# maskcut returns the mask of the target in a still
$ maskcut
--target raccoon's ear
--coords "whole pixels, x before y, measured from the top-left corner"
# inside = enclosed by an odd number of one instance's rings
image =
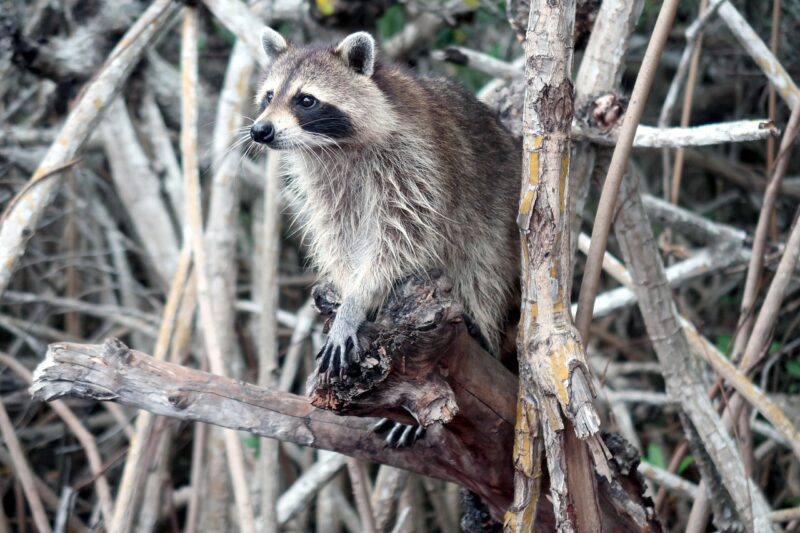
[[[261,39],[262,45],[267,57],[272,62],[288,48],[288,42],[278,32],[268,27],[265,27],[262,33]]]
[[[373,38],[369,33],[363,32],[357,32],[348,36],[338,44],[335,50],[344,59],[348,66],[357,72],[366,76],[370,76],[374,73],[375,55],[375,42]]]

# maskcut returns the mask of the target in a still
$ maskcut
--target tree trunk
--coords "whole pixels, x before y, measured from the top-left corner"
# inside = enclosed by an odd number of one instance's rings
[[[571,278],[568,185],[570,154],[570,132],[573,113],[573,92],[570,78],[572,62],[572,38],[575,8],[574,0],[555,4],[542,0],[531,1],[525,47],[526,63],[526,92],[523,119],[523,177],[518,222],[521,231],[522,253],[522,304],[518,343],[520,382],[515,445],[515,503],[506,518],[508,531],[531,531],[541,495],[542,450],[546,461],[550,495],[558,531],[598,531],[601,523],[599,506],[590,456],[597,453],[596,465],[605,465],[604,446],[598,437],[599,419],[592,405],[594,395],[580,337],[572,322],[567,291]],[[594,444],[593,452],[582,439],[587,439]]]

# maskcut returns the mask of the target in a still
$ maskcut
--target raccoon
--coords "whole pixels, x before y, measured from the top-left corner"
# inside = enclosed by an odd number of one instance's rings
[[[292,178],[289,184],[308,243],[312,260],[321,275],[333,281],[343,300],[320,355],[320,374],[331,376],[344,371],[359,358],[358,328],[390,292],[393,284],[409,275],[441,268],[453,279],[454,294],[477,325],[492,352],[497,352],[508,309],[518,291],[518,230],[515,220],[521,171],[521,149],[491,111],[460,85],[447,79],[421,78],[377,60],[375,40],[366,32],[353,33],[334,46],[291,46],[277,31],[266,29],[261,40],[269,62],[266,75],[255,98],[261,109],[249,132],[253,141],[284,152]]]

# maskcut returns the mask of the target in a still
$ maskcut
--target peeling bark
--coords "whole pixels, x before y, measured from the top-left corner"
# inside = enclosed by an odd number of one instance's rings
[[[518,341],[520,383],[515,440],[515,503],[506,516],[506,531],[531,531],[541,497],[542,451],[546,460],[550,497],[558,531],[597,531],[601,523],[592,462],[599,466],[606,464],[604,448],[598,436],[599,420],[591,402],[594,396],[579,335],[571,320],[567,288],[570,284],[568,194],[567,180],[570,160],[570,134],[573,112],[573,90],[570,78],[572,59],[571,48],[575,1],[557,5],[535,0],[531,5],[526,38],[526,90],[523,120],[523,175],[518,221],[522,245],[522,305]],[[580,439],[590,439],[595,445],[590,447]]]

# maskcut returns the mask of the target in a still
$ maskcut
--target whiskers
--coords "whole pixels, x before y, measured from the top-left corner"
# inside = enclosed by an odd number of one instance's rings
[[[249,159],[255,159],[260,154],[266,151],[266,147],[251,140],[250,133],[250,128],[254,121],[251,117],[242,116],[246,123],[233,130],[232,140],[225,150],[220,153],[216,153],[212,155],[212,160],[209,166],[204,170],[204,174],[211,172],[215,173],[222,172],[235,178],[238,179],[243,171],[245,161]]]

